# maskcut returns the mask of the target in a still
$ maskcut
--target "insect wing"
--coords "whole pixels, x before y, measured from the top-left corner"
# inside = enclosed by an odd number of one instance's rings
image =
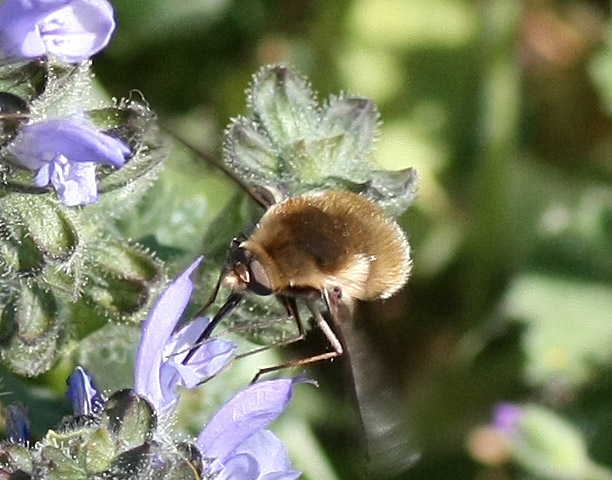
[[[351,373],[365,440],[365,447],[368,460],[369,478],[394,478],[407,470],[418,461],[421,456],[417,441],[413,435],[406,408],[407,402],[403,401],[400,393],[389,379],[389,375],[366,329],[358,322],[358,318],[341,319],[341,332],[347,355],[350,360]],[[347,316],[347,312],[340,312],[343,317]]]

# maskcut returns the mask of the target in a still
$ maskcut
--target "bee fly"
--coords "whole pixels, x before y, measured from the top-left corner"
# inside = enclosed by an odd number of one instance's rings
[[[234,240],[227,260],[211,298],[201,310],[206,310],[215,299],[221,284],[232,290],[226,301],[200,336],[196,345],[207,339],[218,323],[237,306],[247,292],[263,296],[276,294],[296,322],[300,338],[304,336],[304,329],[298,313],[296,298],[303,300],[334,350],[304,359],[261,369],[258,375],[290,366],[295,366],[333,358],[343,353],[343,346],[316,306],[317,299],[323,299],[333,322],[337,325],[350,314],[354,300],[372,300],[388,298],[399,290],[407,281],[411,268],[410,249],[404,233],[396,222],[371,201],[359,195],[341,190],[317,190],[271,204],[250,236],[243,240]],[[186,361],[195,353],[193,348],[186,357]]]
[[[272,191],[255,189],[223,164],[207,156],[174,133],[169,132],[183,145],[225,173],[266,210],[252,233],[233,240],[227,258],[211,296],[196,316],[207,310],[215,300],[222,285],[231,289],[227,299],[201,334],[186,356],[184,362],[193,356],[196,348],[210,336],[213,330],[249,293],[262,296],[276,295],[297,325],[298,336],[276,345],[285,345],[304,338],[305,332],[297,306],[297,300],[303,301],[332,347],[332,351],[259,369],[252,382],[265,373],[334,358],[345,353],[346,345],[350,346],[352,375],[369,459],[369,469],[381,478],[403,471],[419,459],[405,421],[403,404],[387,383],[383,368],[364,331],[351,321],[355,300],[370,301],[388,298],[400,290],[408,280],[412,266],[409,244],[401,227],[376,204],[363,196],[343,190],[321,189],[278,200]],[[318,306],[322,299],[332,321],[329,325]],[[414,181],[414,172],[409,170],[409,181]]]

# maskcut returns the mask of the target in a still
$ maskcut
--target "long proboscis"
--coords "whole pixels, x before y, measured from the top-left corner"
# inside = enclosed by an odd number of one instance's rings
[[[209,339],[214,329],[222,320],[228,314],[237,306],[244,297],[243,293],[233,291],[228,297],[226,301],[223,305],[217,312],[213,318],[205,328],[191,348],[181,363],[186,364],[195,353],[196,350],[208,339]]]

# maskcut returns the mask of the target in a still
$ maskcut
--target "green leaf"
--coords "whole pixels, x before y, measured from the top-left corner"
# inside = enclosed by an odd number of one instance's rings
[[[511,285],[504,300],[504,312],[507,317],[524,322],[528,327],[523,339],[523,344],[527,357],[526,374],[529,382],[540,385],[556,381],[563,384],[580,385],[589,379],[595,365],[609,363],[612,359],[612,323],[609,316],[612,311],[612,287],[606,284],[588,283],[561,277],[553,277],[535,274],[524,274],[516,279]]]

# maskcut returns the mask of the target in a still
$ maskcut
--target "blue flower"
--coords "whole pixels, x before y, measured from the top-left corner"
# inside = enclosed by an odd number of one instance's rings
[[[177,404],[177,386],[192,388],[212,377],[228,364],[235,354],[236,344],[219,339],[210,339],[199,347],[185,365],[181,363],[209,320],[204,318],[194,320],[175,333],[175,328],[185,310],[194,289],[190,276],[202,261],[201,256],[163,292],[144,324],[135,367],[135,391],[149,400],[158,412],[165,413]],[[203,456],[211,461],[206,467],[208,474],[218,480],[292,480],[300,477],[300,472],[293,470],[281,440],[264,428],[282,413],[291,399],[294,383],[309,381],[305,379],[280,379],[255,383],[244,389],[224,404],[210,420],[198,436],[197,444]]]
[[[103,398],[93,384],[91,377],[81,366],[76,366],[74,372],[67,378],[68,390],[66,395],[73,405],[73,410],[76,415],[89,415],[100,409],[103,403]]]
[[[54,55],[67,63],[78,63],[90,57],[105,47],[109,42],[115,26],[112,6],[105,0],[4,0],[0,5],[0,43],[2,56],[12,58],[34,58],[46,55]]]
[[[144,324],[135,367],[135,391],[149,400],[158,412],[165,413],[175,406],[178,399],[177,390],[179,386],[193,388],[218,373],[233,357],[237,347],[235,343],[217,339],[208,340],[197,349],[192,357],[183,365],[183,360],[209,321],[207,318],[198,318],[175,332],[176,327],[189,301],[194,287],[190,277],[201,261],[201,256],[163,292]]]
[[[121,168],[130,152],[129,147],[119,140],[99,131],[82,120],[54,119],[24,126],[9,149],[21,166],[37,172],[34,180],[35,186],[44,187],[52,183],[62,202],[69,206],[88,204],[97,201],[97,185],[95,175],[96,164],[106,164]]]
[[[292,396],[294,383],[309,381],[303,379],[282,379],[259,382],[251,385],[238,393],[221,407],[198,435],[197,444],[205,457],[212,460],[207,473],[220,480],[238,479],[243,480],[292,480],[298,478],[302,473],[293,469],[283,445],[277,437],[264,428],[279,416],[287,406]]]

